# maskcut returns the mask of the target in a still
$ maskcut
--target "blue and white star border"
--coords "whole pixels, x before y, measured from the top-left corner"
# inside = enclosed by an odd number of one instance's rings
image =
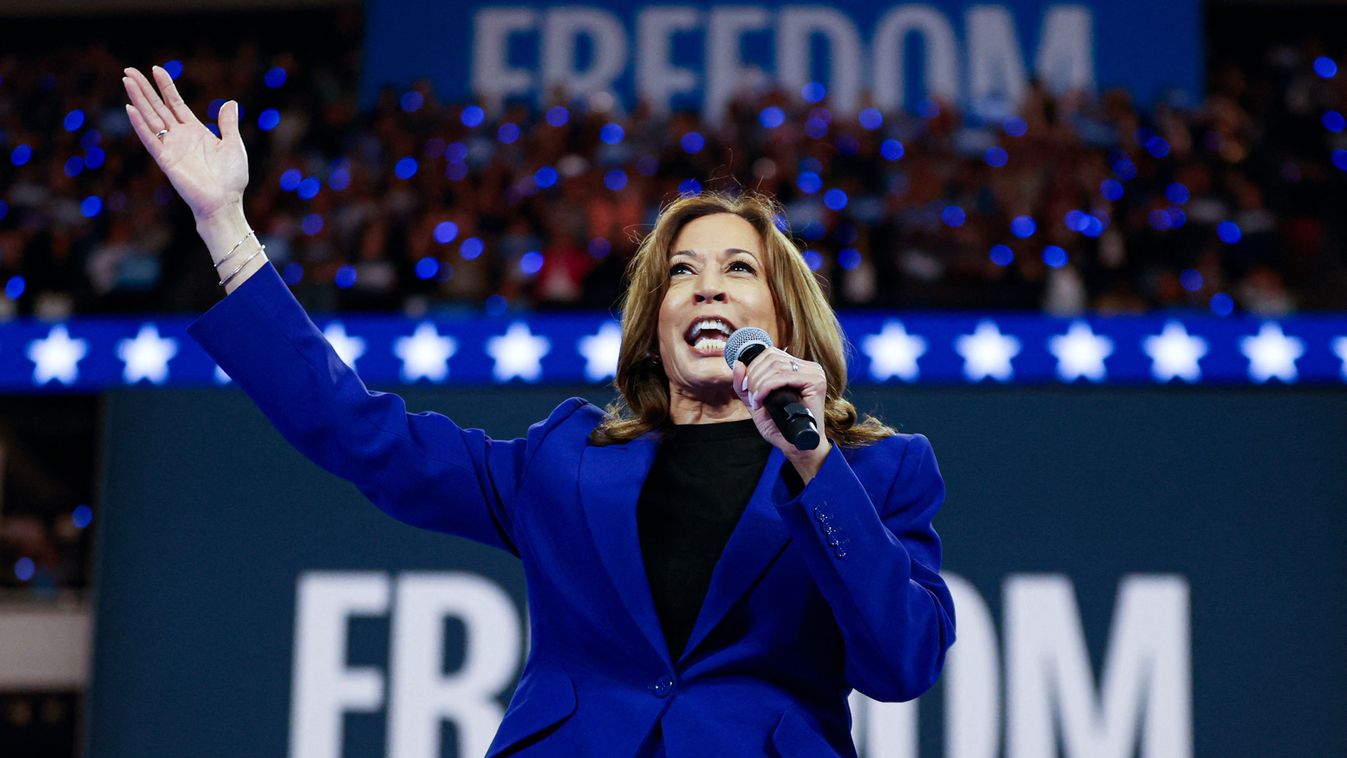
[[[1282,319],[1151,316],[1056,318],[1034,314],[922,313],[847,313],[840,318],[853,347],[848,364],[852,384],[1011,385],[1347,385],[1347,315],[1305,315]],[[368,384],[410,384],[603,383],[612,379],[620,342],[620,326],[606,315],[530,314],[518,316],[412,320],[397,317],[355,316],[315,320],[336,351]],[[0,325],[0,392],[97,391],[123,386],[224,386],[231,381],[185,333],[190,317],[149,319],[89,318],[50,322],[22,318]]]

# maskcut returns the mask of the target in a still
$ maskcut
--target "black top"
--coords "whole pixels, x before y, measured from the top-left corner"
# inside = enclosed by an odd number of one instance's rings
[[[713,570],[762,475],[771,447],[749,420],[722,423],[674,425],[665,434],[638,501],[638,528],[642,555],[655,606],[672,659],[678,659],[690,635],[708,589]]]

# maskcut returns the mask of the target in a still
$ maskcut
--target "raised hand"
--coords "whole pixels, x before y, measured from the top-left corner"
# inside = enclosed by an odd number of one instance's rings
[[[151,70],[160,92],[135,68],[124,68],[123,83],[132,103],[126,106],[131,124],[142,143],[197,218],[198,225],[224,210],[239,206],[248,180],[247,155],[238,129],[238,103],[232,100],[222,106],[219,113],[219,139],[201,123],[186,105],[167,71],[155,65]]]

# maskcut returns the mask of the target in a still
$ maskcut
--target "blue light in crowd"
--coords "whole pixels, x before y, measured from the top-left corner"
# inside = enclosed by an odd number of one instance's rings
[[[1098,238],[1104,230],[1105,224],[1103,220],[1096,216],[1087,214],[1084,227],[1081,232],[1084,236],[1092,238]]]
[[[26,283],[22,275],[15,275],[9,279],[5,286],[5,294],[11,300],[16,300],[20,298],[25,290]]]
[[[101,139],[101,134],[95,129],[90,129],[83,134],[80,139],[81,148],[87,152],[96,148],[100,145]]]
[[[941,213],[942,221],[948,226],[956,228],[963,226],[966,221],[966,212],[960,207],[956,205],[945,206]]]
[[[74,509],[71,516],[72,522],[77,529],[84,529],[92,522],[93,514],[92,509],[86,504],[81,504]]]
[[[89,169],[99,169],[103,164],[106,156],[105,151],[98,147],[93,147],[88,150],[84,160],[85,167]]]
[[[824,196],[824,202],[825,206],[834,211],[839,211],[845,208],[848,203],[848,195],[841,189],[834,188],[828,190]]]
[[[1176,229],[1183,227],[1186,223],[1186,214],[1182,209],[1176,208],[1171,208],[1167,211],[1170,218],[1171,227]]]
[[[809,103],[816,103],[822,100],[826,97],[826,89],[823,84],[816,82],[809,82],[802,87],[801,94],[804,100]]]
[[[1228,244],[1234,244],[1240,241],[1242,237],[1242,232],[1239,226],[1233,221],[1224,221],[1219,224],[1217,228],[1218,237],[1224,242]]]
[[[605,174],[604,183],[607,188],[612,191],[618,191],[624,189],[628,183],[628,177],[625,171],[618,169],[612,169]]]
[[[770,129],[774,129],[782,125],[785,119],[785,115],[782,109],[776,106],[767,106],[759,113],[759,122],[765,128]]]
[[[322,216],[317,213],[310,213],[304,217],[301,224],[301,228],[304,234],[308,236],[314,236],[318,234],[322,231],[324,224]]]
[[[207,125],[208,130],[217,138],[221,138],[221,134],[218,125],[214,123],[211,123]]]
[[[1174,205],[1181,205],[1187,202],[1190,198],[1190,192],[1186,186],[1178,182],[1169,184],[1165,191],[1166,198]]]
[[[1004,267],[1009,265],[1014,260],[1014,254],[1009,246],[1002,244],[997,244],[992,247],[989,254],[990,260],[996,265]]]
[[[1042,255],[1044,261],[1050,268],[1059,269],[1066,265],[1068,257],[1066,252],[1063,248],[1053,245],[1049,245],[1044,248]]]
[[[858,118],[859,123],[864,129],[873,131],[881,127],[883,123],[883,115],[878,109],[872,108],[866,108],[861,111]]]
[[[484,247],[483,243],[478,237],[467,237],[460,245],[459,254],[466,260],[472,260],[477,258],[482,254]]]
[[[438,274],[440,266],[438,260],[430,256],[424,256],[418,260],[415,266],[415,273],[418,278],[424,280],[432,279]]]
[[[103,205],[102,199],[95,195],[91,195],[84,198],[80,205],[81,214],[87,218],[92,218],[98,215],[102,211]]]
[[[797,185],[800,190],[807,194],[813,194],[818,192],[822,187],[822,181],[817,173],[810,171],[802,171],[797,178]]]
[[[444,221],[436,225],[433,234],[436,241],[441,244],[446,244],[453,241],[457,236],[459,232],[457,225],[451,221]]]
[[[486,298],[484,305],[485,312],[490,316],[497,317],[505,314],[508,310],[509,304],[505,297],[499,294],[494,294]]]
[[[680,141],[681,148],[687,153],[694,154],[702,150],[705,144],[705,139],[698,131],[689,131],[683,135]]]
[[[920,117],[927,120],[936,118],[940,113],[940,107],[938,102],[933,98],[927,97],[920,101],[917,107],[917,112]]]
[[[991,146],[984,153],[984,161],[990,166],[994,168],[1001,168],[1008,164],[1008,154],[1006,150],[999,146]]]
[[[813,139],[823,139],[828,134],[828,122],[824,119],[817,116],[811,116],[806,121],[805,128],[805,132],[807,136]]]
[[[1325,56],[1321,56],[1316,58],[1313,64],[1315,73],[1322,78],[1328,79],[1336,76],[1338,69],[1337,63],[1330,58]]]
[[[822,256],[818,251],[811,249],[806,249],[803,254],[804,261],[811,271],[817,271],[820,267],[822,263]]]
[[[404,180],[409,179],[417,173],[419,165],[415,158],[408,156],[399,160],[395,167],[395,175],[399,178]]]
[[[303,178],[302,173],[297,169],[292,168],[284,172],[280,178],[280,187],[287,192],[295,190],[299,185]]]
[[[85,122],[85,116],[82,110],[78,109],[74,109],[67,113],[63,122],[64,127],[67,132],[73,132],[78,130]]]
[[[1184,269],[1180,275],[1180,282],[1183,288],[1190,292],[1196,292],[1202,289],[1203,283],[1203,278],[1200,272],[1193,269]]]
[[[1151,227],[1157,231],[1166,231],[1172,227],[1172,221],[1167,211],[1161,209],[1157,209],[1151,211],[1148,215],[1148,220]]]
[[[1022,215],[1014,218],[1011,223],[1011,231],[1017,237],[1022,239],[1030,237],[1034,235],[1036,231],[1036,222],[1030,216]]]
[[[1136,178],[1137,174],[1137,170],[1135,165],[1128,157],[1124,156],[1113,162],[1113,169],[1116,175],[1121,179],[1125,181],[1129,181]]]
[[[1338,148],[1332,151],[1331,159],[1334,165],[1341,170],[1347,171],[1347,149]]]
[[[273,108],[267,108],[259,114],[257,123],[259,128],[263,131],[271,131],[279,125],[281,118],[279,111]]]
[[[603,237],[595,237],[590,240],[587,247],[590,256],[597,259],[601,259],[605,258],[611,253],[612,245],[610,241]]]
[[[1227,293],[1216,293],[1211,298],[1209,302],[1210,308],[1213,314],[1223,317],[1228,316],[1234,311],[1234,301]]]
[[[1341,133],[1347,126],[1347,120],[1340,112],[1333,110],[1329,110],[1324,113],[1321,118],[1321,122],[1325,129],[1333,133]]]
[[[400,106],[403,111],[407,113],[413,113],[419,110],[424,104],[424,96],[418,91],[412,90],[403,94],[400,100]]]
[[[78,156],[72,156],[64,163],[64,171],[67,176],[73,178],[78,176],[83,170],[85,166],[83,159]]]
[[[287,76],[286,70],[280,66],[274,66],[266,72],[263,78],[265,84],[268,88],[275,89],[280,88],[286,82]]]
[[[862,261],[862,257],[859,251],[854,248],[845,248],[839,252],[837,260],[839,266],[845,270],[853,270],[857,268]]]
[[[1159,136],[1154,136],[1145,141],[1145,148],[1154,158],[1163,158],[1168,156],[1170,152],[1170,146],[1166,139]]]
[[[569,119],[569,111],[564,107],[559,105],[549,108],[545,117],[547,123],[554,127],[559,127],[565,125]]]
[[[283,278],[287,285],[293,286],[299,283],[303,277],[303,268],[301,264],[292,262],[287,264],[283,272]]]
[[[162,64],[162,66],[169,75],[171,79],[176,80],[180,77],[183,71],[183,65],[181,61],[175,59]]]
[[[501,124],[497,131],[497,140],[503,144],[512,144],[518,140],[521,135],[521,130],[519,126],[512,122],[506,122]]]
[[[776,228],[784,233],[788,233],[789,227],[789,223],[784,214],[777,213],[774,217],[774,224]]]
[[[342,191],[349,187],[351,178],[349,171],[345,168],[339,167],[332,171],[329,177],[328,183],[330,188],[337,191]]]
[[[15,575],[20,581],[27,582],[34,576],[35,570],[35,562],[30,558],[25,556],[18,559],[14,566],[14,571]]]
[[[453,162],[460,162],[465,160],[467,156],[467,147],[462,141],[455,141],[447,145],[445,151],[445,156],[448,161]]]
[[[463,110],[460,116],[460,120],[463,125],[473,129],[479,125],[484,121],[485,113],[481,107],[474,105],[468,105]]]
[[[7,216],[9,208],[8,204],[2,200],[0,200],[0,220],[4,219]]]
[[[887,160],[892,161],[896,161],[902,158],[905,152],[905,148],[899,140],[893,139],[888,139],[881,144],[880,151],[882,156]]]
[[[1026,135],[1028,126],[1027,122],[1022,118],[1015,116],[1005,119],[1002,123],[1002,130],[1010,137],[1016,138]]]
[[[678,190],[679,194],[689,196],[701,194],[702,185],[696,178],[688,178],[679,183]]]
[[[534,180],[537,187],[543,189],[549,188],[555,185],[558,180],[558,173],[555,168],[549,166],[545,166],[534,172]]]
[[[311,200],[317,195],[321,188],[321,181],[315,177],[308,177],[301,182],[296,189],[296,194],[300,199],[307,200]]]
[[[600,140],[606,144],[611,145],[615,145],[621,143],[625,136],[625,130],[620,124],[611,122],[604,125],[600,131]]]
[[[208,118],[213,121],[218,120],[220,110],[226,100],[222,98],[217,98],[208,103],[207,114]],[[242,109],[240,106],[240,113],[242,113]]]
[[[357,271],[354,266],[348,264],[340,267],[336,273],[334,279],[334,283],[338,288],[347,289],[351,287],[356,283],[357,277]]]
[[[531,276],[539,272],[543,266],[544,258],[540,252],[531,250],[522,255],[519,262],[519,266],[521,273]]]
[[[1124,188],[1121,182],[1115,179],[1109,178],[1102,181],[1100,185],[1100,194],[1107,200],[1114,202],[1121,200],[1124,194]]]
[[[1082,232],[1086,227],[1088,215],[1079,209],[1074,209],[1067,212],[1064,218],[1064,223],[1067,229],[1074,232]]]
[[[26,144],[20,144],[11,151],[10,161],[15,167],[20,167],[28,163],[32,155],[32,150],[30,146]]]

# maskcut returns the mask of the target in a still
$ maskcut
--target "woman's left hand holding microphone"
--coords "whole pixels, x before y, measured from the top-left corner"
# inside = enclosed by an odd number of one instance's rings
[[[765,350],[748,365],[736,361],[732,380],[735,393],[748,408],[758,430],[767,441],[782,452],[798,472],[803,482],[808,483],[818,471],[831,449],[831,444],[826,436],[824,411],[828,379],[820,364],[794,357],[779,348],[772,347]],[[813,450],[799,450],[785,438],[777,427],[764,403],[769,394],[782,387],[791,387],[799,392],[801,400],[812,413],[822,438],[818,447]]]

